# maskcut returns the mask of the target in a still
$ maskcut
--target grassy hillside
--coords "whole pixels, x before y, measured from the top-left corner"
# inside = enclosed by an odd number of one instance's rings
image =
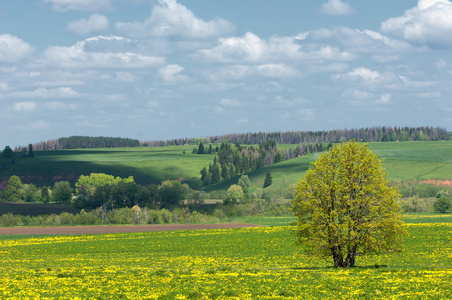
[[[54,181],[67,180],[74,183],[79,175],[87,175],[93,172],[110,174],[122,177],[134,176],[136,182],[143,185],[151,183],[159,184],[163,180],[184,177],[184,182],[197,189],[200,184],[200,170],[213,161],[213,155],[194,155],[190,154],[194,146],[170,146],[168,147],[96,149],[80,150],[35,151],[36,158],[24,158],[16,157],[15,164],[11,165],[10,160],[0,159],[0,178],[4,180],[12,175],[17,175],[22,177],[23,182],[32,182],[39,185],[52,185]],[[448,179],[452,178],[452,141],[440,141],[438,142],[409,142],[369,143],[368,147],[385,159],[385,166],[390,180],[403,180]],[[312,154],[276,164],[268,167],[272,173],[273,184],[269,189],[274,190],[285,189],[301,177],[319,154]],[[267,169],[265,168],[248,173],[253,189],[262,187]],[[208,190],[226,189],[232,184],[237,182],[238,176],[214,186],[208,186]],[[280,145],[280,149],[295,148],[295,145]]]

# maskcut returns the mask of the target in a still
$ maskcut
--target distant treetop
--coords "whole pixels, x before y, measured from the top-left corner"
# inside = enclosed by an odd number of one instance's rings
[[[452,138],[445,128],[435,127],[371,127],[367,128],[320,131],[303,131],[243,133],[238,133],[213,136],[201,138],[184,138],[169,140],[140,141],[135,139],[124,138],[102,137],[74,136],[32,144],[35,151],[46,150],[88,148],[132,147],[147,146],[151,147],[160,146],[194,144],[198,145],[202,142],[204,147],[212,142],[248,145],[257,145],[273,141],[278,144],[303,144],[326,143],[337,143],[341,141],[353,140],[365,142],[411,141],[428,141],[447,140]]]

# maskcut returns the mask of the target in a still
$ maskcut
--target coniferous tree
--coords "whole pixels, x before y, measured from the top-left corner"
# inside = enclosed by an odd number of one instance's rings
[[[213,165],[212,166],[211,183],[213,184],[217,183],[221,181],[220,172],[220,168],[218,163],[216,163]]]
[[[197,154],[205,154],[204,146],[202,142],[200,142],[197,152]]]
[[[271,185],[272,183],[272,178],[271,174],[269,170],[267,170],[267,171],[264,183],[263,188],[265,188]]]

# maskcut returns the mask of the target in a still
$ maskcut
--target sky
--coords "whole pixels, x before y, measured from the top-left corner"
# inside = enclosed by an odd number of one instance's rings
[[[323,130],[361,128],[376,126],[438,126],[452,130],[452,3],[448,0],[387,0],[373,1],[351,0],[237,0],[217,1],[195,0],[23,0],[0,2],[0,151],[7,145],[12,147],[75,135],[121,137],[144,141],[199,137],[232,133]]]

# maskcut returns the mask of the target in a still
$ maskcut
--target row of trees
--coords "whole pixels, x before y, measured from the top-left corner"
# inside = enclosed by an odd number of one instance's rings
[[[54,140],[44,141],[34,144],[33,148],[40,151],[45,150],[77,149],[92,148],[103,148],[126,147],[139,147],[140,145],[139,140],[127,138],[111,137],[101,137],[79,136],[72,136],[70,137],[65,137]],[[17,147],[15,151],[20,151]]]
[[[185,145],[189,144],[193,145],[225,142],[238,143],[245,145],[257,145],[268,141],[273,140],[280,144],[301,144],[308,143],[312,144],[325,143],[337,143],[343,140],[347,140],[354,139],[359,141],[368,142],[404,141],[447,140],[449,138],[446,128],[423,126],[425,127],[376,127],[356,129],[331,130],[327,131],[303,131],[273,132],[267,133],[263,132],[253,133],[217,135],[208,137],[198,138],[182,138],[170,140],[140,141],[133,139],[124,138],[102,137],[75,136],[39,142],[33,145],[34,149],[39,151],[46,150],[87,148],[135,147],[144,146],[148,147],[176,145]],[[14,151],[19,151],[24,147],[16,147]]]
[[[328,130],[330,131],[300,131],[278,132],[265,133],[265,132],[252,133],[219,135],[207,137],[211,142],[216,142],[221,143],[226,140],[232,143],[238,143],[246,145],[256,145],[270,140],[274,140],[280,144],[325,143],[337,143],[343,140],[347,140],[354,139],[359,141],[370,142],[400,141],[447,140],[449,137],[446,128],[423,126],[425,127],[374,127],[358,129]],[[194,139],[181,138],[180,139],[152,141],[142,143],[148,146],[184,145],[189,143]]]
[[[10,202],[41,202],[46,203],[50,202],[65,203],[70,203],[72,199],[72,189],[69,182],[63,181],[55,182],[53,188],[46,186],[38,188],[35,184],[23,184],[18,176],[12,175],[9,180],[7,189],[3,196],[3,199]]]

